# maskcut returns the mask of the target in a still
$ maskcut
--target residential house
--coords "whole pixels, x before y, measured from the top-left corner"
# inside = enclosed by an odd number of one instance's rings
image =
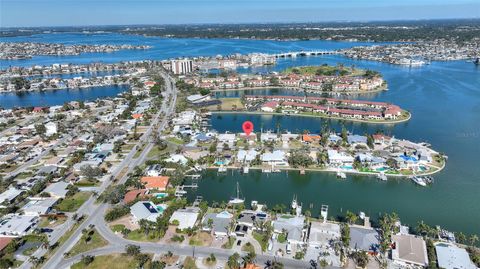
[[[133,220],[138,223],[139,221],[144,219],[150,221],[155,222],[158,217],[162,214],[159,210],[156,205],[149,201],[139,201],[129,208],[133,217]]]
[[[181,229],[181,230],[189,228],[193,228],[195,225],[200,212],[199,208],[189,207],[191,208],[180,209],[174,212],[170,218],[170,222],[171,224],[174,220],[175,221],[179,222],[177,228]]]
[[[159,191],[165,191],[168,185],[169,181],[169,177],[167,176],[155,176],[151,177],[148,176],[140,178],[140,182],[144,184],[146,189],[149,190],[155,189]]]
[[[202,221],[202,229],[206,231],[211,231],[214,235],[219,236],[226,236],[230,234],[229,228],[233,218],[233,215],[227,211],[223,211],[219,213],[210,213],[206,214]],[[211,221],[211,225],[209,224]]]
[[[426,244],[422,238],[411,235],[400,234],[392,236],[392,239],[394,246],[392,249],[392,258],[395,263],[405,266],[428,266],[428,258]]]

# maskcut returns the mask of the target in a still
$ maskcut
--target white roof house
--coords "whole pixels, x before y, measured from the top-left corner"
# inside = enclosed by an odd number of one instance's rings
[[[464,249],[457,246],[453,244],[441,242],[435,245],[435,248],[437,256],[438,266],[445,269],[475,269],[477,268],[473,262],[470,259],[468,252]]]
[[[288,165],[288,163],[285,152],[281,150],[276,150],[270,153],[271,152],[269,152],[262,154],[261,159],[261,161],[272,165]]]
[[[175,155],[171,155],[170,158],[165,159],[166,162],[174,163],[178,163],[184,165],[186,165],[188,161],[188,159],[184,156],[180,154],[173,154]]]
[[[309,237],[309,245],[314,247],[317,246],[329,246],[329,242],[332,240],[337,240],[341,237],[340,227],[338,224],[332,223],[315,222],[311,222],[310,232]]]
[[[251,149],[247,151],[245,150],[239,150],[237,154],[237,160],[240,162],[250,162],[254,160],[259,153],[255,150],[253,149]]]
[[[62,198],[64,198],[66,195],[68,191],[67,187],[71,184],[62,181],[58,181],[60,182],[53,183],[46,187],[44,191],[43,192],[49,193],[51,197]]]
[[[15,188],[10,188],[0,194],[0,204],[4,202],[8,202],[9,203],[13,201],[13,200],[23,191]]]
[[[27,234],[31,231],[33,227],[35,227],[38,221],[38,216],[22,215],[14,214],[10,214],[3,217],[0,222],[0,234],[4,235],[15,236],[22,236]]]
[[[135,221],[139,221],[143,219],[154,222],[160,215],[161,217],[161,212],[157,209],[156,205],[149,201],[139,201],[132,206],[130,207],[131,213],[133,216]]]
[[[305,217],[301,216],[285,215],[279,215],[275,221],[273,221],[274,232],[279,233],[286,231],[287,235],[288,242],[293,243],[302,243],[304,236],[304,230]]]
[[[30,198],[30,200],[26,205],[22,207],[23,212],[27,215],[36,216],[43,215],[49,213],[58,200],[58,198]]]
[[[199,213],[199,209],[197,208],[188,208],[184,209],[180,209],[174,212],[170,218],[170,223],[175,220],[177,220],[179,224],[178,227],[180,229],[192,228],[194,227],[198,217]]]
[[[345,164],[349,164],[353,163],[354,159],[353,156],[348,155],[342,152],[338,152],[337,150],[327,150],[329,162],[331,164],[338,165]]]

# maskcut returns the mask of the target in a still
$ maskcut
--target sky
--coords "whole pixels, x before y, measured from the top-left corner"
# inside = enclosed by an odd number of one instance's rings
[[[429,19],[466,18],[480,18],[480,0],[289,0],[136,0],[0,0],[0,27],[59,26],[115,25],[136,24],[176,24],[199,23],[248,23],[350,21],[408,20]]]

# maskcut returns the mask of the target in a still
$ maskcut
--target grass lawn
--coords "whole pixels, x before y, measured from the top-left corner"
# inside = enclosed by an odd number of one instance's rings
[[[198,268],[195,263],[195,260],[191,257],[186,257],[185,262],[184,260],[183,268],[186,269],[196,269]]]
[[[239,98],[222,98],[220,99],[221,103],[220,106],[221,106],[220,110],[225,111],[229,111],[244,110],[244,106],[241,102],[241,99]],[[209,106],[205,108],[208,110],[214,111],[218,110],[217,104],[212,106]],[[236,105],[236,109],[234,109],[235,107]]]
[[[257,232],[253,232],[252,234],[253,236],[259,243],[261,245],[262,251],[266,251],[268,244],[268,240],[265,240],[265,235]]]
[[[90,192],[77,192],[77,193],[70,197],[68,197],[63,200],[57,205],[55,207],[58,211],[72,212],[76,211],[86,200],[88,200],[91,194]]]
[[[107,245],[108,243],[97,231],[95,228],[92,235],[83,234],[81,238],[76,244],[70,251],[70,256],[74,256],[78,254],[86,252],[86,251],[102,247]],[[87,243],[86,239],[90,236],[90,240]]]
[[[242,246],[242,251],[248,252],[255,253],[255,249],[253,245],[249,242],[248,242]]]
[[[205,232],[198,232],[190,238],[189,244],[195,246],[210,246],[212,242],[212,237],[209,233]]]
[[[287,239],[286,235],[282,233],[283,234],[279,234],[277,240],[279,243],[284,243],[288,240]]]
[[[71,266],[71,269],[81,269],[85,268],[92,269],[109,269],[113,268],[118,269],[133,269],[137,268],[137,263],[134,257],[132,257],[120,254],[113,254],[115,255],[96,256],[93,262],[87,266],[86,266],[81,262],[75,264]]]
[[[128,234],[125,238],[129,240],[138,241],[155,242],[159,240],[158,238],[153,237],[153,235],[146,236],[144,232],[140,231],[140,229],[136,229],[138,230],[134,230],[129,233]]]
[[[113,225],[110,227],[113,232],[121,232],[125,229],[125,225],[121,224],[115,224],[117,225]]]
[[[99,185],[99,181],[98,180],[92,181],[86,179],[82,179],[82,180],[77,181],[79,182],[74,183],[75,186],[80,187],[90,187],[97,186]]]
[[[66,217],[62,218],[58,218],[56,219],[50,220],[46,217],[42,217],[38,225],[41,228],[52,228],[64,223],[67,219]]]
[[[168,137],[166,140],[171,143],[179,145],[183,145],[184,143],[184,141],[178,138],[174,137]]]
[[[14,178],[17,179],[25,179],[33,176],[33,173],[31,172],[23,172],[19,174]]]

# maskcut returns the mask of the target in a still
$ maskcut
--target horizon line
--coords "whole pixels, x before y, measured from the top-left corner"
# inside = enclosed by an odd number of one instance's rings
[[[480,21],[480,16],[478,17],[452,18],[413,19],[377,20],[341,20],[319,21],[296,21],[274,22],[219,22],[215,23],[211,22],[199,23],[169,23],[149,24],[109,24],[75,25],[67,25],[45,26],[0,26],[0,30],[7,29],[22,29],[29,28],[27,29],[50,28],[83,27],[111,27],[134,26],[174,26],[197,25],[267,25],[295,24],[315,24],[342,23],[371,23],[394,22],[411,22],[434,21],[447,21],[476,20]]]

